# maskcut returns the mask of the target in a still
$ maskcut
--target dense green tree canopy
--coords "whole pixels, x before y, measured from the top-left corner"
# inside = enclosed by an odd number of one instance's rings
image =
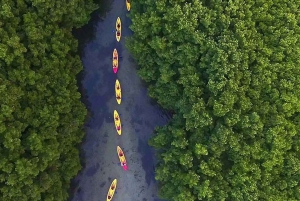
[[[0,0],[0,112],[0,200],[7,201],[36,201],[40,200],[47,201],[59,201],[66,200],[68,196],[67,192],[71,178],[75,176],[81,167],[77,145],[81,142],[83,135],[82,127],[85,119],[86,111],[80,100],[80,96],[76,84],[76,75],[82,68],[80,60],[76,54],[77,50],[77,42],[73,37],[71,33],[72,28],[81,26],[89,20],[89,15],[96,8],[91,0],[75,0],[71,1],[61,0],[42,1],[38,0]]]
[[[300,31],[299,27],[300,15],[300,2],[296,0],[275,0],[271,1],[253,0],[175,0],[162,0],[156,1],[134,0],[131,11],[133,37],[128,40],[127,44],[139,65],[139,73],[143,79],[149,83],[149,94],[157,100],[164,107],[176,113],[168,125],[157,129],[157,134],[151,139],[150,144],[159,150],[160,162],[156,170],[156,178],[161,182],[160,197],[176,201],[217,200],[239,201],[244,200],[260,200],[284,201],[300,200],[300,138],[300,56]]]

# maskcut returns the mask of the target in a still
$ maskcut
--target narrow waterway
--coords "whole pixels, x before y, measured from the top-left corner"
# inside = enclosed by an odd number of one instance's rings
[[[92,17],[90,24],[79,31],[89,40],[81,47],[81,58],[84,68],[81,85],[85,94],[85,103],[91,116],[85,126],[86,134],[85,140],[82,144],[82,157],[84,162],[84,166],[82,170],[73,182],[73,190],[70,200],[75,201],[105,201],[108,189],[113,179],[117,179],[118,183],[116,192],[112,201],[160,201],[157,197],[157,184],[154,179],[154,169],[155,161],[154,150],[149,146],[147,141],[153,133],[155,127],[166,124],[168,120],[167,114],[153,101],[148,97],[146,87],[137,74],[137,67],[129,53],[125,47],[125,38],[133,34],[128,27],[131,23],[130,19],[126,16],[127,12],[125,4],[125,0],[108,1],[103,10],[107,9],[106,14],[101,17],[97,14]],[[124,171],[120,165],[116,150],[118,145],[122,148],[127,159],[128,167],[129,171]],[[114,108],[119,112],[122,123],[122,136],[118,135],[114,127],[113,114]],[[117,75],[112,72],[112,52],[116,47],[121,58],[119,61],[119,70]],[[122,91],[122,102],[119,106],[116,101],[114,87],[116,79],[120,80]],[[115,40],[115,24],[117,17],[120,17],[122,22],[122,37],[119,43]]]

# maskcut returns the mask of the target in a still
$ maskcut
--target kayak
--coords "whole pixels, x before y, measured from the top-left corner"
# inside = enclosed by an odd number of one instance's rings
[[[121,86],[119,80],[117,79],[115,83],[115,89],[116,99],[118,104],[121,104],[121,100],[122,96],[121,91]]]
[[[118,155],[121,165],[125,171],[128,170],[126,159],[124,153],[120,147],[118,145],[117,147],[117,151]]]
[[[118,16],[116,23],[116,38],[119,43],[121,36],[121,21],[119,17]]]
[[[130,11],[130,0],[126,0],[126,2],[127,10]]]
[[[118,69],[118,53],[116,49],[114,49],[113,54],[113,72],[116,73],[117,73]]]
[[[107,196],[107,201],[111,201],[115,192],[117,184],[117,179],[114,179],[110,186]]]
[[[118,113],[115,109],[114,111],[114,121],[116,129],[119,135],[121,135],[122,130],[121,127],[121,121]],[[119,126],[119,131],[118,129]]]

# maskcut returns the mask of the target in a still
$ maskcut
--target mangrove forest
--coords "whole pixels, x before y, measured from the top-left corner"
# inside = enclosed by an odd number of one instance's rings
[[[127,45],[139,65],[139,75],[148,83],[150,96],[156,99],[160,105],[172,112],[173,116],[168,125],[156,128],[156,134],[149,142],[157,151],[159,162],[156,168],[156,178],[159,182],[159,197],[175,201],[195,201],[199,200],[216,201],[222,200],[231,201],[288,201],[300,200],[300,157],[300,56],[300,2],[296,0],[276,0],[272,1],[256,0],[175,0],[161,0],[157,1],[141,0],[133,0],[130,15],[132,22],[131,29],[135,34],[127,40]]]
[[[60,201],[67,200],[70,181],[78,172],[81,168],[78,146],[84,136],[83,127],[87,111],[80,100],[81,95],[78,91],[76,76],[82,69],[82,64],[77,53],[77,41],[72,35],[72,29],[77,28],[87,23],[90,17],[90,13],[97,7],[92,0],[75,0],[71,1],[59,0],[44,1],[36,0],[0,0],[0,112],[0,201]]]

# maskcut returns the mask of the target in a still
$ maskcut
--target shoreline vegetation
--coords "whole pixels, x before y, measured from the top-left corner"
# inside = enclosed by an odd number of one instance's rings
[[[220,200],[236,201],[245,200],[274,200],[279,201],[300,200],[299,178],[300,132],[299,128],[300,114],[300,64],[299,55],[300,51],[299,2],[291,0],[271,1],[213,1],[209,0],[197,1],[168,1],[164,0],[156,1],[134,0],[130,15],[133,23],[130,28],[135,34],[125,42],[139,66],[139,74],[148,84],[150,97],[155,98],[161,106],[174,112],[173,118],[167,126],[156,128],[156,134],[149,142],[157,151],[159,162],[156,168],[156,178],[160,183],[159,197],[175,201]]]
[[[0,192],[1,200],[10,201],[25,201],[29,200],[58,201],[67,200],[70,181],[78,172],[81,168],[79,156],[78,144],[82,141],[84,135],[83,126],[87,112],[80,100],[81,95],[78,91],[76,76],[82,69],[82,64],[77,52],[77,42],[72,35],[72,29],[80,27],[88,22],[91,14],[97,7],[92,0],[59,1],[2,1],[0,9],[1,20],[0,25],[1,40],[0,47],[0,89],[1,93],[0,102],[1,109],[0,118],[1,123],[0,136]]]

